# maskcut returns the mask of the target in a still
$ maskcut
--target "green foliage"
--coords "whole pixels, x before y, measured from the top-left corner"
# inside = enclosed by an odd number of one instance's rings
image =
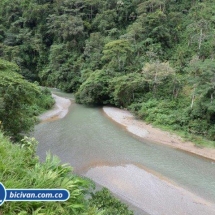
[[[102,64],[101,60],[103,48],[105,42],[104,41],[104,37],[100,34],[102,33],[97,32],[95,33],[91,33],[90,36],[89,40],[86,41],[86,44],[84,50],[83,56],[85,60],[85,65],[88,70],[89,68],[93,70],[99,69]]]
[[[117,17],[117,14],[115,10],[107,10],[100,14],[97,14],[95,18],[92,23],[92,26],[97,29],[98,29],[98,31],[103,33],[103,34],[107,35],[110,30],[116,27],[117,27],[115,21]]]
[[[52,97],[51,96],[51,92],[50,90],[46,88],[42,88],[41,91],[41,93],[37,99],[37,106],[41,107],[43,111],[44,110],[47,110],[51,108],[54,104],[54,101]]]
[[[161,63],[158,61],[157,61],[150,64],[151,63],[146,63],[142,71],[143,75],[144,78],[151,88],[152,92],[153,90],[154,95],[156,94],[158,89],[157,88],[158,86],[163,84],[168,78],[168,81],[172,81],[174,79],[175,73],[174,69],[172,68],[171,67],[168,62],[162,63]]]
[[[13,145],[1,134],[0,149],[1,156],[0,165],[2,174],[0,176],[0,180],[6,187],[11,188],[59,188],[68,189],[70,193],[70,197],[68,201],[64,202],[54,202],[50,203],[38,202],[6,202],[1,209],[3,214],[69,214],[84,214],[87,210],[87,203],[84,196],[89,192],[92,185],[89,181],[83,179],[72,174],[70,165],[60,164],[59,159],[48,154],[45,163],[39,163],[38,158],[34,156],[35,146],[35,140],[26,138],[22,141],[22,145]]]
[[[24,137],[20,142],[21,144],[21,148],[23,148],[27,151],[29,151],[30,155],[34,155],[36,152],[36,148],[38,143],[35,138],[30,138],[26,136],[24,136]]]
[[[64,41],[68,41],[74,39],[74,36],[80,36],[82,33],[83,35],[83,22],[81,18],[77,16],[71,16],[73,15],[68,16],[68,14],[63,14],[59,16],[57,16],[54,14],[48,16],[48,23],[49,33],[53,34],[55,36],[57,40],[62,42]]]
[[[146,82],[144,78],[140,74],[136,73],[130,73],[129,75],[125,75],[123,76],[117,77],[111,80],[110,85],[110,90],[112,99],[113,98],[111,102],[113,104],[120,107],[126,107],[136,100],[142,95],[146,94],[148,91],[148,87]]]
[[[104,48],[103,53],[102,62],[103,60],[106,64],[106,66],[109,70],[121,72],[125,72],[126,64],[130,63],[129,58],[133,50],[132,49],[130,44],[128,40],[114,40],[116,41],[112,41],[106,44]]]
[[[111,194],[107,188],[103,188],[102,190],[98,191],[94,194],[92,195],[92,199],[90,199],[90,205],[94,205],[98,208],[101,209],[105,210],[104,211],[103,215],[111,215],[115,214],[120,215],[133,215],[133,212],[127,209],[129,208],[124,204],[122,203]]]
[[[11,134],[15,136],[23,131],[28,131],[35,121],[32,117],[31,119],[28,107],[34,102],[37,94],[39,94],[39,90],[36,85],[31,84],[24,80],[22,76],[15,72],[19,70],[17,66],[6,61],[0,60],[0,91],[1,105],[0,120],[2,121],[4,130]]]
[[[51,94],[50,90],[46,88],[42,88],[41,91],[41,93],[37,96],[35,101],[29,108],[30,111],[32,116],[37,116],[46,110],[50,109],[54,104],[55,102],[51,95]]]
[[[35,115],[40,113],[42,109],[43,110],[48,108],[53,105],[53,101],[50,95],[46,95],[43,93],[48,91],[41,91],[39,87],[35,84],[29,83],[28,81],[24,80],[22,76],[18,74],[19,68],[14,64],[0,59],[0,121],[2,121],[2,125],[5,132],[9,135],[13,136],[13,138],[18,139],[21,132],[29,132],[36,121]],[[34,105],[35,108],[40,108],[39,112],[32,111]],[[43,101],[46,97],[47,101]]]
[[[144,102],[140,105],[138,109],[136,109],[138,116],[148,122],[153,122],[156,124],[168,125],[172,125],[174,124],[176,119],[175,117],[175,113],[173,110],[173,108],[177,105],[175,101],[169,102],[171,101],[166,100],[160,101],[162,100],[152,99],[151,99],[146,102]],[[131,106],[131,108],[134,108],[134,106]]]
[[[90,105],[96,104],[98,105],[107,103],[109,99],[108,82],[109,82],[107,74],[102,70],[98,70],[94,72],[89,76],[89,77],[80,87],[78,91],[75,96],[77,102]]]

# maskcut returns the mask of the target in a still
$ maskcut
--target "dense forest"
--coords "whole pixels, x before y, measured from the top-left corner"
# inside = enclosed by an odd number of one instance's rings
[[[2,129],[6,135],[10,136],[12,141],[18,141],[22,139],[23,135],[32,130],[33,127],[37,121],[37,115],[48,109],[52,107],[54,103],[54,101],[49,90],[40,88],[37,83],[31,83],[24,79],[22,75],[18,74],[21,72],[19,67],[16,64],[0,59],[0,129]]]
[[[213,0],[119,0],[1,0],[0,5],[0,58],[14,62],[20,69],[20,73],[28,80],[32,82],[37,81],[40,85],[59,88],[67,92],[75,92],[77,102],[89,105],[112,105],[129,109],[136,113],[140,118],[158,125],[163,125],[173,130],[182,131],[186,134],[199,135],[211,140],[215,141],[215,93],[215,63],[214,59],[215,51],[215,5]]]

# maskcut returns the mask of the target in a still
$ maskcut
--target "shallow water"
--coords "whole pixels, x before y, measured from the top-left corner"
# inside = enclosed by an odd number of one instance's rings
[[[65,118],[52,122],[42,123],[36,126],[34,136],[39,140],[38,154],[43,161],[48,150],[60,157],[63,162],[68,162],[73,166],[76,173],[89,177],[101,185],[106,186],[112,191],[126,200],[150,214],[193,214],[204,215],[215,214],[215,164],[209,160],[166,146],[142,141],[129,134],[124,128],[118,125],[105,116],[100,108],[92,108],[77,104],[73,104],[70,108],[69,112]],[[57,94],[68,98],[70,95],[62,93]]]

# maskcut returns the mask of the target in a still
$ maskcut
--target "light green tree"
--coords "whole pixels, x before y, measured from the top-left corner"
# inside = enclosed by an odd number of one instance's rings
[[[102,61],[105,62],[106,66],[105,67],[113,71],[117,72],[121,72],[125,73],[126,71],[126,64],[127,64],[131,63],[131,59],[133,51],[132,47],[129,41],[121,39],[122,40],[115,40],[110,42],[106,44],[104,48],[103,53]]]
[[[144,77],[146,81],[151,87],[154,95],[156,95],[157,91],[157,87],[161,84],[163,84],[166,78],[175,76],[175,70],[170,66],[169,62],[163,62],[155,61],[157,62],[150,63],[146,63],[142,70],[143,77]]]

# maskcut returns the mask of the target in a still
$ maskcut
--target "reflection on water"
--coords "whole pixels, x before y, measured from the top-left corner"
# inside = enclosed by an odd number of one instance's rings
[[[74,168],[75,172],[80,174],[89,176],[90,172],[96,170],[100,179],[96,182],[107,186],[110,181],[105,180],[104,174],[111,173],[113,167],[115,168],[124,166],[126,169],[118,169],[113,173],[125,171],[121,176],[124,181],[126,187],[132,186],[131,188],[137,193],[136,196],[139,196],[138,191],[150,187],[151,179],[146,177],[143,169],[140,171],[140,166],[143,166],[166,177],[180,185],[182,187],[215,204],[215,166],[209,160],[201,158],[197,156],[193,156],[178,150],[157,144],[152,144],[148,142],[142,142],[126,132],[123,128],[117,125],[103,115],[102,111],[98,108],[91,108],[76,104],[74,104],[66,117],[58,121],[43,123],[36,126],[35,131],[35,137],[39,140],[38,153],[43,160],[47,150],[60,157],[63,162],[69,162]],[[150,208],[155,208],[151,214],[160,214],[161,208],[174,208],[172,207],[163,205],[165,201],[167,205],[171,193],[162,194],[162,201],[158,199],[156,203],[152,201],[144,205],[146,211]],[[129,184],[129,180],[124,175],[131,173],[130,164],[136,165],[136,170],[132,174],[134,184]],[[117,187],[116,185],[113,191],[117,189],[116,194],[126,197],[123,193],[124,189],[118,189],[122,184],[121,180]],[[144,194],[137,198],[144,198],[140,201],[145,201]],[[159,196],[158,191],[152,195]],[[126,196],[127,200],[134,197]],[[120,174],[116,177],[120,180]],[[200,215],[206,213],[200,211]],[[61,93],[57,95],[65,96]],[[137,178],[139,182],[134,182]],[[164,186],[162,183],[158,186]],[[194,213],[185,213],[189,215]],[[105,165],[105,169],[101,167]],[[169,212],[164,214],[170,214]]]

